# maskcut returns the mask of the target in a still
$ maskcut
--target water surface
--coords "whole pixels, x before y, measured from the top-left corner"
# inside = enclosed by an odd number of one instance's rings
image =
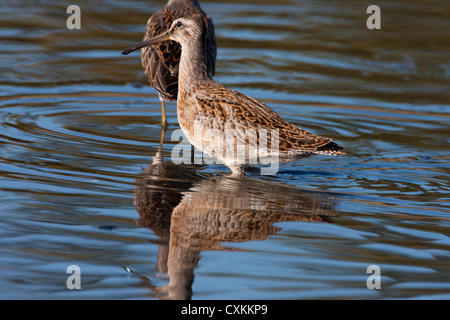
[[[66,7],[61,2],[42,0],[30,5],[25,1],[8,1],[0,6],[0,194],[0,298],[51,299],[386,299],[450,299],[449,145],[450,103],[450,7],[446,1],[378,1],[382,14],[381,30],[366,29],[368,1],[276,1],[202,1],[202,6],[214,20],[219,49],[215,80],[263,101],[289,121],[316,134],[332,137],[345,148],[347,155],[339,157],[312,157],[282,166],[275,176],[260,176],[252,172],[245,181],[228,177],[228,168],[218,165],[173,165],[170,152],[179,143],[170,138],[178,128],[175,103],[167,104],[169,127],[160,153],[160,104],[156,92],[148,85],[137,53],[124,57],[119,52],[142,39],[148,17],[165,3],[153,1],[78,1],[82,14],[81,30],[66,29]],[[79,265],[82,275],[81,290],[67,290],[67,266]],[[381,289],[368,290],[366,283],[370,264],[381,269]]]

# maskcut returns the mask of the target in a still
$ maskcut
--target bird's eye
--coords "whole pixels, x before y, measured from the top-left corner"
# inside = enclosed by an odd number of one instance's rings
[[[181,28],[183,25],[179,20],[176,25],[177,28]]]

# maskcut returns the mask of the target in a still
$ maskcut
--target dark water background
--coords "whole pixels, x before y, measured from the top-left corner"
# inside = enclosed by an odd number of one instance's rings
[[[170,160],[172,149],[179,141],[171,141],[171,133],[178,128],[174,102],[167,105],[169,126],[161,153],[157,155],[160,132],[160,103],[155,91],[147,85],[138,53],[124,57],[119,52],[142,39],[148,17],[164,5],[162,1],[76,1],[81,9],[81,30],[66,29],[66,2],[44,1],[3,1],[0,5],[0,249],[0,298],[51,299],[143,299],[168,298],[219,299],[382,299],[389,298],[450,299],[450,205],[449,200],[450,76],[450,4],[446,1],[281,1],[202,1],[202,5],[215,22],[219,50],[215,79],[268,104],[286,119],[303,128],[334,139],[346,148],[347,155],[339,157],[313,157],[282,166],[276,176],[253,175],[242,181],[228,178],[225,166],[174,166]],[[366,7],[376,3],[381,9],[381,30],[366,29]],[[67,290],[67,266],[78,265],[81,270],[81,290]],[[369,265],[379,265],[381,272],[381,289],[368,290],[366,283]]]

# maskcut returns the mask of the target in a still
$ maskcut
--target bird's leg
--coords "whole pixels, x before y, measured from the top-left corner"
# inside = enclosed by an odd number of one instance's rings
[[[159,146],[159,153],[162,149],[162,146],[164,141],[164,137],[168,124],[167,126],[167,122],[165,112],[165,101],[160,95],[161,107],[162,118],[161,123],[161,132]]]
[[[160,97],[161,105],[161,110],[162,116],[161,125],[164,131],[165,131],[168,125],[167,122],[165,112],[165,101],[164,99]]]
[[[161,152],[163,143],[164,142],[164,138],[167,127],[167,124],[166,126],[162,126],[161,131],[159,144],[159,148],[158,151]]]
[[[242,167],[244,166],[234,165],[227,165],[231,171],[232,171],[231,176],[235,178],[244,178],[246,173],[244,168]]]

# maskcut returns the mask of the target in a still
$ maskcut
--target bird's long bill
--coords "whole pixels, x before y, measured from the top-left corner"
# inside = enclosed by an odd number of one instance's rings
[[[165,41],[170,40],[169,30],[155,37],[141,42],[129,48],[122,52],[123,55],[126,55],[134,51],[142,48],[148,46],[159,43]]]

